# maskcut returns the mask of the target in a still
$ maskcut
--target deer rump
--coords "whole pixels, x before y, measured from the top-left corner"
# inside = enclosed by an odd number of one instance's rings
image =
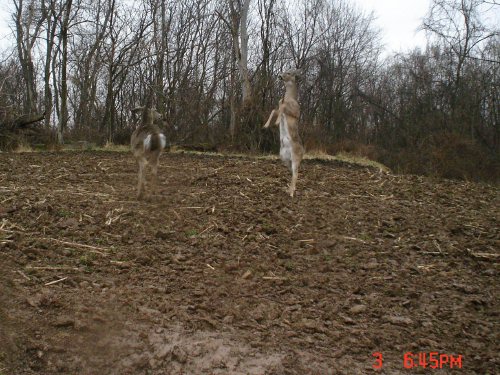
[[[145,167],[149,164],[153,176],[152,183],[152,190],[156,191],[159,180],[157,175],[160,156],[167,143],[166,137],[155,122],[161,121],[162,117],[155,109],[147,106],[133,108],[132,112],[142,111],[142,120],[132,134],[131,139],[131,148],[138,165],[138,177],[137,198],[140,199],[144,196],[146,182],[145,175]]]
[[[150,152],[163,150],[166,146],[166,138],[164,134],[162,133],[153,133],[155,134],[150,133],[146,137],[143,142],[143,146],[144,152]]]

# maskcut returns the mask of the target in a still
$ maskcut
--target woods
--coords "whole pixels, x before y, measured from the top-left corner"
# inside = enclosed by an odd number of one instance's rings
[[[131,109],[143,103],[150,89],[155,93],[155,105],[170,125],[164,130],[171,144],[204,144],[217,149],[250,152],[268,152],[277,148],[277,136],[261,129],[267,115],[284,93],[276,75],[289,68],[301,68],[304,74],[300,82],[301,132],[307,150],[333,153],[344,151],[375,159],[397,171],[465,179],[498,180],[500,160],[499,94],[500,90],[500,33],[485,21],[500,10],[498,2],[489,0],[434,0],[421,26],[428,34],[428,47],[390,56],[382,56],[382,41],[371,14],[364,13],[349,0],[193,0],[181,1],[147,0],[119,3],[114,0],[10,0],[13,45],[3,50],[0,65],[0,148],[11,149],[19,143],[61,143],[85,140],[99,144],[128,142],[135,125]],[[36,125],[16,126],[23,117],[44,119]]]

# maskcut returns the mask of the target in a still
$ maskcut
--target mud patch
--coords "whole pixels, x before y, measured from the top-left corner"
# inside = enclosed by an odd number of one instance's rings
[[[252,374],[361,374],[373,372],[374,351],[384,354],[382,374],[402,374],[404,353],[436,352],[463,356],[463,369],[432,370],[436,373],[494,374],[500,366],[498,358],[499,264],[499,187],[410,176],[396,176],[346,164],[305,161],[294,200],[285,194],[289,175],[277,160],[163,154],[160,169],[160,191],[144,202],[135,201],[136,169],[131,155],[125,153],[73,152],[69,153],[0,154],[0,374]],[[424,373],[430,369],[414,368],[413,373]]]

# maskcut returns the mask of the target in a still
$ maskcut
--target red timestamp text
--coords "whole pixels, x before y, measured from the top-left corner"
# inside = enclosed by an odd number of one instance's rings
[[[403,359],[403,365],[405,369],[421,368],[430,369],[439,369],[448,368],[453,369],[455,368],[462,369],[464,355],[446,354],[435,352],[418,352],[420,353],[405,352]],[[379,370],[383,368],[384,360],[382,352],[376,352],[372,354],[374,362],[372,366],[375,370]]]
[[[408,352],[404,354],[403,363],[404,368],[409,369],[420,367],[421,368],[439,369],[448,368],[452,369],[455,368],[461,369],[462,367],[463,356],[461,355],[444,354],[437,352],[430,352],[428,353],[424,352],[416,353]]]

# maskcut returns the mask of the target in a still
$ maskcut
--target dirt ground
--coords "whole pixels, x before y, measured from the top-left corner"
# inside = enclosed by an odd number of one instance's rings
[[[302,167],[296,197],[292,199],[284,192],[290,176],[278,160],[175,154],[162,155],[159,192],[143,202],[135,201],[136,167],[130,154],[114,152],[67,152],[53,153],[0,154],[0,374],[371,374],[499,374],[499,290],[500,198],[499,187],[411,176],[397,176],[354,165],[307,160]],[[443,369],[403,368],[406,352],[462,356],[462,369],[443,363]],[[374,370],[377,351],[383,356],[382,370]]]

